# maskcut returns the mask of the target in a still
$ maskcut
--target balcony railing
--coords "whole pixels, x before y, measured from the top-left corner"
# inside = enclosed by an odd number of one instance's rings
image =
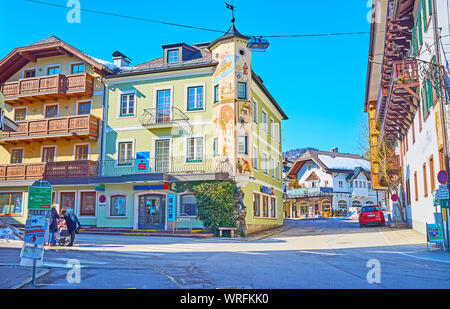
[[[232,173],[233,169],[228,157],[224,156],[207,156],[197,160],[187,160],[186,157],[176,156],[170,156],[172,157],[158,158],[151,158],[148,162],[148,169],[144,170],[139,170],[139,166],[136,166],[136,159],[120,160],[107,159],[102,162],[101,166],[102,172],[102,176],[120,176],[142,174],[148,174],[161,173],[190,175],[194,174],[217,173]]]
[[[175,124],[183,128],[188,132],[192,132],[191,126],[189,122],[189,117],[177,107],[168,107],[164,109],[159,109],[153,108],[149,109],[145,109],[143,114],[141,115],[140,120],[141,125],[150,129],[155,128],[163,128],[170,127]]]
[[[57,178],[89,177],[98,175],[98,163],[94,161],[84,160],[72,161],[33,163],[0,165],[0,180],[22,180],[26,179]]]
[[[314,187],[312,188],[299,188],[291,189],[287,190],[287,195],[292,196],[296,196],[300,197],[305,196],[305,197],[312,196],[319,196],[328,195],[332,193],[333,193],[333,188],[329,187]]]
[[[82,95],[92,95],[93,91],[93,85],[94,81],[92,75],[85,73],[78,74],[66,75],[60,74],[54,75],[20,79],[17,81],[3,83],[0,88],[4,95],[6,103],[12,103],[26,101],[27,97],[34,97],[44,99],[52,99],[73,94]]]
[[[73,136],[80,137],[85,136],[93,139],[97,139],[99,134],[99,118],[93,115],[79,115],[77,116],[72,116],[49,118],[36,120],[16,121],[19,126],[18,131],[7,132],[3,132],[3,135],[0,140],[2,142],[14,142],[26,140],[39,140],[58,137],[69,137]]]

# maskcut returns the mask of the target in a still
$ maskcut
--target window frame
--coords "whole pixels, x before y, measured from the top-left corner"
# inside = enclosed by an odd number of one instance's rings
[[[243,154],[248,155],[249,151],[248,150],[248,135],[239,135],[238,137],[238,141],[237,146],[238,154]],[[243,145],[244,149],[241,149],[241,148]]]
[[[219,84],[215,84],[217,85],[214,85],[213,90],[213,103],[218,103],[219,101]]]
[[[12,147],[9,152],[10,154],[10,161],[9,159],[10,164],[22,164],[24,163],[24,159],[25,149],[24,147]],[[16,151],[21,151],[22,153],[20,160],[20,162],[12,162],[13,160],[13,153]]]
[[[47,65],[45,66],[45,70],[46,76],[52,76],[61,74],[61,64],[50,64],[52,65]],[[57,68],[58,68],[58,73],[51,74],[50,75],[49,70],[53,69]]]
[[[190,164],[200,163],[204,163],[205,157],[205,137],[203,136],[190,136],[186,138],[186,142],[185,147],[186,148],[185,155],[185,163]],[[198,148],[197,142],[195,142],[199,140],[201,140],[202,145],[201,146],[201,151],[202,151],[201,155],[201,159],[196,158],[197,157],[197,153],[196,152]],[[189,158],[190,153],[190,141],[193,140],[194,142],[193,149],[194,151],[193,156],[194,158],[192,159]]]
[[[37,69],[36,67],[32,67],[30,68],[24,68],[22,71],[22,79],[31,78],[33,78],[37,77]],[[32,71],[34,72],[34,76],[32,77],[26,77],[26,73]]]
[[[136,116],[137,102],[137,96],[135,91],[130,91],[132,92],[120,92],[119,95],[118,114],[118,118],[123,118],[134,117]],[[123,109],[122,105],[123,103],[123,98],[124,96],[128,97],[126,104],[126,112],[128,113],[122,113]],[[130,99],[131,95],[133,98],[133,113],[130,113]]]
[[[120,193],[114,193],[109,196],[109,205],[107,215],[106,217],[111,218],[127,218],[128,214],[127,213],[127,209],[128,197],[126,194]],[[114,215],[110,212],[113,208],[113,198],[117,198],[115,197],[123,197],[124,199],[124,210],[125,210],[123,215]]]
[[[68,65],[70,65],[70,74],[81,74],[86,73],[86,63],[84,62],[72,62]],[[74,68],[76,66],[81,66],[79,65],[83,65],[83,72],[74,73],[73,67]]]
[[[179,202],[178,217],[189,218],[197,218],[198,216],[198,203],[194,193],[184,193],[180,195],[179,196]],[[183,197],[187,197],[185,196],[190,196],[194,197],[196,201],[195,212],[197,214],[193,215],[191,215],[185,214],[187,215],[182,215],[183,199]]]
[[[77,143],[73,145],[73,160],[76,161],[80,161],[89,160],[90,156],[90,144],[88,143]],[[78,147],[82,147],[80,146],[87,146],[87,158],[82,160],[77,158],[77,151]]]
[[[89,100],[80,100],[76,102],[76,114],[79,115],[88,115],[92,113],[92,108],[93,100],[91,99],[87,99]],[[89,101],[89,111],[90,112],[81,114],[80,111],[80,105],[88,103]]]
[[[59,117],[59,103],[47,103],[49,104],[44,104],[43,111],[43,117],[47,119],[51,118],[55,118]],[[56,106],[56,115],[54,116],[48,117],[47,112],[49,107],[53,107]]]
[[[206,91],[205,83],[202,83],[198,84],[193,84],[185,85],[185,111],[188,112],[192,112],[205,111],[205,101]],[[200,101],[201,106],[199,107],[195,107],[191,108],[189,104],[190,104],[190,95],[189,93],[190,89],[196,89],[201,87],[202,91],[202,95],[201,102]],[[197,99],[197,95],[198,95],[196,90],[195,93],[195,98]],[[197,100],[196,100],[195,99],[194,105],[198,104]]]
[[[13,111],[14,115],[14,121],[25,121],[27,120],[28,112],[28,106],[22,106],[20,107],[14,107]],[[23,110],[25,111],[25,115],[24,119],[17,119],[17,110]]]
[[[57,149],[56,145],[42,145],[40,151],[41,157],[41,161],[42,163],[55,162],[56,160],[56,153]],[[54,149],[53,160],[54,161],[44,161],[44,153],[46,149]]]
[[[79,191],[79,216],[82,217],[92,217],[90,218],[96,217],[96,200],[97,196],[96,191]],[[87,194],[89,194],[93,195],[93,199],[94,203],[93,208],[94,211],[92,215],[91,213],[85,214],[83,211],[83,196]]]
[[[179,63],[179,49],[168,49],[167,52],[167,56],[166,63],[169,64]],[[171,57],[171,53],[173,52],[177,53],[176,54],[176,61],[171,61],[171,58],[175,58],[175,57]]]
[[[8,194],[9,196],[9,200],[8,213],[0,213],[0,217],[13,216],[22,216],[24,212],[24,204],[23,206],[24,200],[23,202],[24,196],[24,192],[22,191],[2,191],[1,190],[0,195],[4,194]],[[11,213],[11,209],[13,197],[14,194],[20,194],[21,196],[21,211],[19,212]]]
[[[238,93],[237,98],[240,99],[246,100],[248,99],[248,95],[247,82],[238,82],[238,87],[237,91]],[[244,96],[241,96],[241,90],[244,90]],[[240,87],[243,86],[243,88]]]
[[[116,143],[117,154],[117,158],[115,162],[115,166],[118,167],[129,167],[133,166],[134,145],[134,140],[118,140]],[[121,159],[121,155],[120,145],[123,144],[131,144],[131,151],[130,158],[127,157],[128,149],[126,151],[125,156],[124,163],[120,163]]]

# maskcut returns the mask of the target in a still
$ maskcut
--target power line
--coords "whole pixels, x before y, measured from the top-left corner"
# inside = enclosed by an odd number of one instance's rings
[[[214,29],[183,24],[175,23],[152,19],[139,17],[108,12],[81,8],[78,10],[86,12],[100,14],[110,16],[143,21],[168,25],[173,26],[188,28],[207,31],[211,32],[222,33],[226,31]],[[260,35],[256,36],[252,35],[247,35],[251,37],[278,38],[310,37],[321,37],[334,36],[357,35],[362,35],[369,34],[372,32],[366,31],[361,31],[357,32],[328,33],[299,34],[277,35]],[[56,7],[68,9],[69,7],[62,5],[41,1],[35,0],[26,0],[26,1],[38,4]],[[384,30],[379,32],[385,32]]]

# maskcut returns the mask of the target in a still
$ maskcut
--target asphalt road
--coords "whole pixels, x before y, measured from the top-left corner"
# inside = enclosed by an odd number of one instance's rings
[[[44,267],[38,270],[38,287],[23,283],[32,276],[30,268],[18,267],[21,242],[0,242],[0,278],[0,288],[58,288],[64,289],[83,288],[106,289],[110,288],[187,289],[241,288],[250,289],[328,289],[351,288],[375,289],[420,288],[428,289],[441,288],[450,288],[450,253],[438,250],[426,251],[425,236],[412,230],[381,227],[360,228],[356,221],[346,220],[325,219],[321,220],[285,220],[289,230],[260,240],[228,239],[209,238],[205,239],[138,236],[78,235],[74,247],[59,247],[51,248],[45,252]],[[67,264],[69,260],[79,263],[80,269]]]

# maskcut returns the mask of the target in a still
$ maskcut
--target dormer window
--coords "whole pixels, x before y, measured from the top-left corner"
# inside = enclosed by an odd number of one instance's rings
[[[169,64],[172,63],[177,63],[178,61],[178,49],[167,50],[167,61]]]

